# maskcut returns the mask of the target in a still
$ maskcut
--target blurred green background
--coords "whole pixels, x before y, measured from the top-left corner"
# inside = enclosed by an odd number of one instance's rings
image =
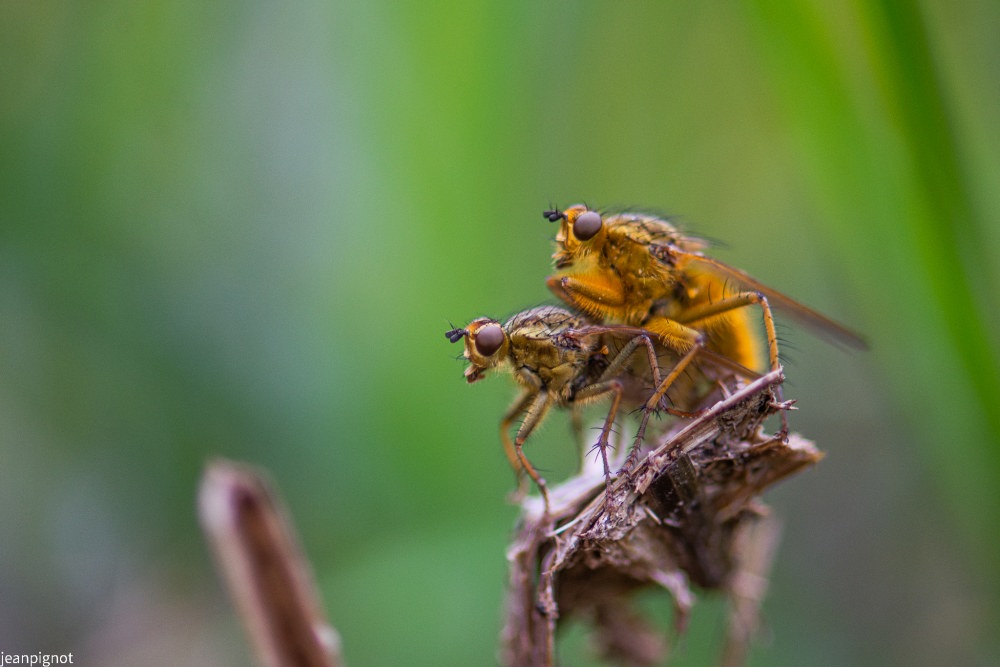
[[[768,495],[786,528],[765,610],[769,630],[751,657],[754,665],[987,664],[1000,658],[1000,380],[997,354],[1000,324],[1000,5],[994,2],[506,3],[145,2],[13,0],[0,8],[0,627],[0,651],[73,652],[84,665],[245,665],[250,655],[198,529],[193,502],[201,467],[210,456],[231,457],[264,466],[286,496],[351,665],[486,665],[494,663],[506,570],[504,550],[516,513],[503,499],[513,485],[495,428],[515,389],[504,379],[467,387],[444,330],[482,314],[500,318],[551,299],[544,288],[554,228],[539,213],[552,204],[624,205],[676,213],[690,230],[724,242],[715,255],[866,333],[873,348],[865,354],[839,350],[785,325],[786,396],[799,399],[792,427],[818,442],[828,459]],[[715,657],[723,623],[718,602],[702,602],[672,664],[701,665]],[[530,444],[530,454],[555,480],[575,467],[564,415],[556,415]],[[588,653],[579,633],[570,633],[565,664],[586,664]],[[667,600],[653,597],[648,604],[666,618]]]

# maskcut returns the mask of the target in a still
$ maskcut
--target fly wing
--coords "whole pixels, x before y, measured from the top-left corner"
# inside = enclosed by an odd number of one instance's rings
[[[709,270],[723,278],[729,279],[766,296],[769,302],[790,315],[822,337],[831,338],[857,349],[863,350],[868,348],[868,344],[861,335],[836,321],[763,284],[745,272],[714,259],[697,253],[687,253],[674,250],[674,253],[693,263],[705,265]]]

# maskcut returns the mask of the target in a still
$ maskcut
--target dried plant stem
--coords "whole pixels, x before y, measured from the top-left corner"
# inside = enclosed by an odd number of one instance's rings
[[[520,527],[508,552],[511,571],[502,653],[504,664],[522,667],[555,665],[555,635],[560,623],[573,615],[592,625],[595,644],[606,659],[625,665],[660,665],[668,648],[665,633],[647,626],[632,607],[631,598],[640,589],[652,587],[664,590],[673,598],[676,632],[683,632],[694,597],[691,587],[720,591],[731,599],[730,622],[722,664],[731,667],[742,664],[758,625],[758,612],[779,535],[778,526],[757,498],[768,486],[817,462],[823,455],[809,442],[792,433],[786,440],[763,434],[763,420],[790,405],[774,401],[784,377],[779,369],[744,387],[732,387],[702,415],[669,434],[606,490],[602,474],[585,473],[550,490],[550,511],[545,513],[538,499],[528,498],[523,505]]]
[[[262,473],[245,465],[220,460],[209,463],[203,476],[199,496],[199,514],[203,528],[212,546],[260,662],[267,667],[299,666],[304,667],[338,667],[342,664],[339,637],[325,619],[308,563],[302,556],[292,526],[275,493],[271,490]]]

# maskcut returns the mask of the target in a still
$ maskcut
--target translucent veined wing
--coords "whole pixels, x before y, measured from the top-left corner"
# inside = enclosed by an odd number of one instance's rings
[[[696,264],[702,264],[721,277],[729,279],[766,296],[770,303],[790,315],[822,337],[831,338],[857,349],[868,349],[868,344],[860,334],[811,308],[765,285],[742,270],[730,266],[718,260],[696,253],[684,252],[672,247],[670,254]]]

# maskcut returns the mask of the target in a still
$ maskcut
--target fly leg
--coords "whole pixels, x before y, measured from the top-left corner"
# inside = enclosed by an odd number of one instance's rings
[[[566,332],[562,335],[572,338],[582,338],[606,333],[631,336],[610,362],[596,382],[579,390],[573,397],[573,405],[574,430],[576,430],[576,419],[579,414],[579,405],[598,398],[609,392],[614,394],[612,405],[607,416],[598,442],[594,447],[600,449],[605,474],[606,488],[610,492],[611,473],[607,451],[609,444],[609,435],[614,423],[624,391],[623,385],[617,378],[631,357],[643,345],[652,371],[654,386],[660,383],[659,367],[655,347],[647,332],[641,329],[616,325],[592,325]]]
[[[583,389],[574,396],[574,401],[580,402],[593,399],[613,391],[614,397],[597,445],[600,449],[605,472],[606,488],[609,494],[611,476],[607,453],[608,437],[621,402],[623,391],[623,384],[616,377],[640,347],[644,347],[648,363],[652,372],[654,387],[664,387],[662,392],[658,392],[649,402],[655,407],[662,398],[667,388],[683,370],[683,365],[666,382],[661,379],[658,358],[650,334],[645,331],[624,327],[606,327],[596,326],[585,329],[592,332],[613,333],[629,332],[634,334],[614,357],[602,374],[598,382]],[[644,432],[649,410],[647,406],[642,428]],[[628,456],[633,459],[636,448]],[[624,468],[629,468],[627,463]]]
[[[621,470],[623,472],[631,469],[637,461],[650,416],[656,410],[667,391],[699,353],[705,350],[705,340],[703,334],[682,324],[668,318],[656,316],[644,323],[644,327],[657,336],[665,345],[682,355],[668,375],[657,382],[655,390],[643,406],[643,414],[631,449]],[[655,355],[649,360],[654,369],[654,379],[659,377]]]
[[[514,444],[511,439],[509,434],[511,426],[517,417],[524,413],[538,392],[528,389],[521,393],[507,411],[501,421],[500,426],[500,435],[505,454],[515,474],[517,489],[512,498],[513,502],[520,502],[523,498],[527,491],[524,474],[525,470],[520,461]]]
[[[643,413],[632,448],[621,470],[626,471],[635,466],[651,413],[656,411],[660,401],[670,387],[699,353],[704,350],[703,343],[700,338],[697,343],[680,359],[671,371],[661,382],[647,401],[643,409]],[[690,417],[696,417],[697,413],[691,413]]]
[[[565,302],[601,320],[609,319],[626,304],[625,295],[620,284],[590,277],[586,275],[564,276],[555,275],[547,278],[546,283],[552,293]]]
[[[527,405],[524,411],[525,417],[513,441],[513,450],[517,461],[523,470],[528,474],[538,487],[543,498],[545,514],[549,513],[550,504],[546,483],[529,461],[523,451],[523,445],[534,429],[542,422],[553,402],[553,396],[545,389],[540,377],[522,368],[520,375],[537,386],[527,389],[524,395],[517,400],[516,406],[522,404]]]
[[[601,334],[609,334],[620,337],[629,336],[629,339],[602,374],[599,381],[607,379],[619,372],[639,345],[645,345],[647,360],[651,370],[653,386],[658,387],[661,381],[661,374],[658,355],[652,339],[656,338],[667,346],[673,352],[685,353],[698,338],[699,332],[663,317],[654,316],[642,327],[615,324],[607,325],[588,325],[565,332],[561,335],[574,339]],[[714,366],[731,372],[750,381],[758,379],[760,374],[702,345],[698,354]],[[693,418],[699,416],[700,412],[688,412],[672,408],[664,402],[660,407],[671,414],[685,418]]]
[[[755,304],[761,306],[768,345],[770,371],[780,370],[780,364],[778,346],[773,315],[766,296],[760,292],[752,291],[745,291],[725,297],[717,301],[692,308],[683,313],[682,323],[689,325],[735,309]],[[788,425],[786,410],[780,410],[781,428],[779,435],[783,441],[787,441]],[[783,403],[781,387],[779,384],[775,389],[775,399],[778,404]]]
[[[584,435],[583,416],[580,407],[576,405],[571,405],[570,410],[570,426],[579,451],[582,451],[584,444]]]
[[[581,402],[595,400],[609,393],[613,394],[612,402],[601,431],[599,439],[595,447],[599,449],[602,457],[606,486],[606,494],[610,496],[611,484],[611,474],[607,452],[609,436],[615,421],[623,393],[623,385],[617,378],[599,382],[585,387],[576,393],[573,400]]]

